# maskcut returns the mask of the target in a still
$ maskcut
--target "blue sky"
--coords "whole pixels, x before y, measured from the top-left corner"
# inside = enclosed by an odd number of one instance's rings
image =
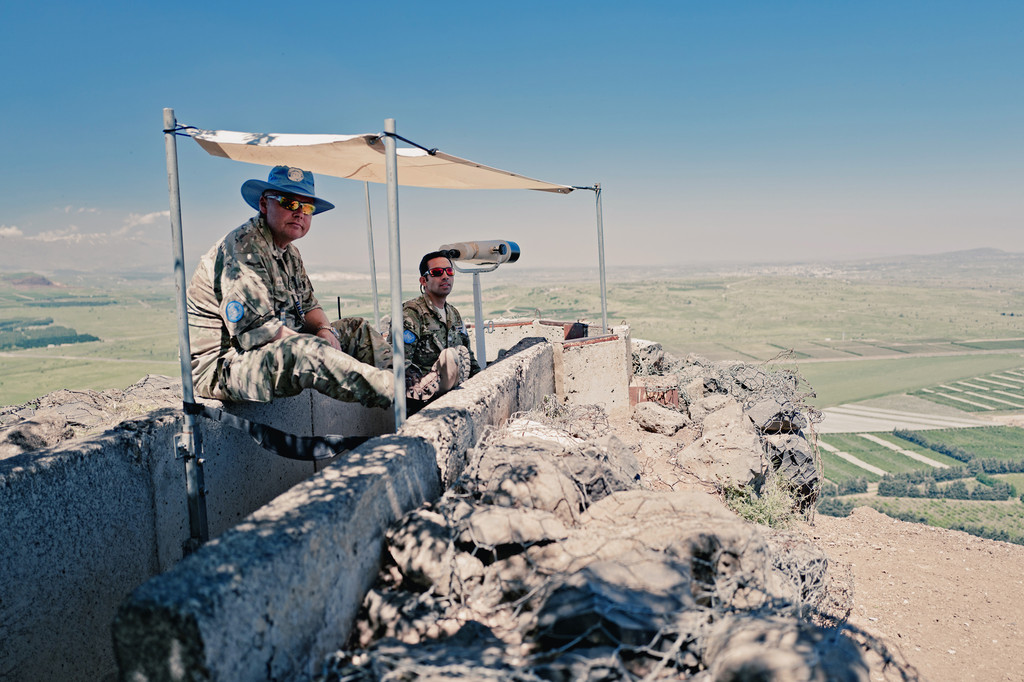
[[[540,179],[577,186],[601,182],[608,266],[847,259],[989,247],[1024,253],[1024,4],[1013,2],[696,2],[484,3],[454,2],[204,3],[162,7],[155,2],[8,2],[0,26],[0,57],[5,64],[0,175],[0,267],[160,267],[170,258],[162,107],[174,107],[179,122],[205,128],[286,133],[361,133],[382,131],[384,118],[396,118],[399,133],[427,146]],[[594,194],[401,189],[402,262],[410,273],[422,252],[452,240],[505,238],[521,243],[524,266],[565,267],[595,264]],[[267,168],[209,157],[188,139],[178,138],[186,248],[190,260],[252,213],[238,194],[243,180],[266,176]],[[318,190],[339,208],[318,218],[299,247],[312,267],[367,270],[363,185],[355,182],[318,177]],[[371,186],[378,269],[387,270],[385,190]]]

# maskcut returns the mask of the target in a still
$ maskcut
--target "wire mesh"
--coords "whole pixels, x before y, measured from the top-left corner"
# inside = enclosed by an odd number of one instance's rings
[[[617,438],[602,407],[566,406],[555,398],[484,433],[469,454],[465,473],[440,500],[409,513],[387,533],[387,555],[378,582],[368,594],[347,646],[322,662],[321,681],[493,679],[510,680],[814,679],[859,680],[868,678],[867,652],[875,652],[876,668],[888,679],[913,680],[917,675],[894,650],[846,624],[853,601],[849,573],[831,566],[825,554],[802,535],[750,524],[724,508],[720,500],[700,490],[685,490],[652,477],[643,447],[630,448]],[[811,429],[817,418],[799,396],[800,379],[759,366],[708,363],[692,357],[682,362],[650,351],[635,359],[635,367],[670,371],[681,388],[701,379],[704,394],[721,391],[752,406],[768,394],[782,405],[796,405]],[[686,406],[702,399],[693,392]]]

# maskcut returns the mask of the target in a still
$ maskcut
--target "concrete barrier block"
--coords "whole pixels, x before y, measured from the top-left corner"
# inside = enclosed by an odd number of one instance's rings
[[[514,413],[531,409],[546,396],[555,393],[553,362],[554,351],[551,344],[539,340],[536,345],[507,357],[469,380],[463,385],[432,402],[407,421],[399,431],[402,435],[419,437],[432,444],[437,454],[437,462],[445,488],[451,486],[465,468],[465,454],[467,449],[474,447],[487,427],[501,425]]]
[[[312,419],[313,435],[376,436],[395,432],[395,421],[392,408],[367,408],[358,403],[342,402],[317,392],[309,391],[312,404]]]
[[[0,461],[0,656],[0,679],[25,680],[98,680],[116,670],[109,642],[109,624],[124,596],[158,570],[156,494],[150,476],[153,450],[164,450],[168,455],[179,424],[173,410],[165,409],[151,414],[148,419],[127,422],[87,442],[17,456]],[[186,517],[179,513],[176,523],[179,535]]]
[[[541,338],[553,342],[562,342],[567,336],[586,335],[587,325],[583,323],[564,322],[532,319],[521,320],[503,320],[486,322],[484,326],[484,341],[488,364],[493,362],[525,338]],[[467,327],[469,332],[471,347],[476,353],[476,328],[471,325]]]
[[[221,423],[200,417],[199,429],[202,439],[206,487],[211,493],[207,498],[207,515],[211,537],[215,537],[236,524],[248,514],[314,473],[314,463],[285,459],[265,450],[255,443],[248,434]],[[249,402],[222,403],[214,400],[198,400],[204,404],[222,409],[231,414],[302,436],[313,436],[312,391],[308,390],[296,396],[277,399],[269,403]]]
[[[183,459],[177,458],[176,438],[181,431],[183,417],[180,409],[162,408],[89,439],[0,460],[0,545],[4,548],[0,555],[0,680],[9,672],[13,679],[96,680],[113,671],[116,667],[108,627],[119,605],[132,590],[156,574],[172,569],[183,558],[183,545],[190,537]],[[314,473],[314,463],[286,460],[261,448],[244,432],[200,416],[197,430],[202,437],[208,523],[211,537],[216,537],[257,509]],[[299,395],[266,403],[206,403],[243,417],[302,435],[313,435],[318,423],[329,433],[333,425],[369,417],[360,429],[365,436],[380,432],[382,423],[393,431],[393,419],[388,410],[370,410],[359,405],[334,401],[311,390]]]
[[[286,679],[314,674],[310,666],[343,644],[366,591],[372,586],[380,562],[385,529],[405,512],[441,494],[433,448],[423,440],[392,435],[373,440],[271,502],[169,571],[138,588],[120,608],[113,627],[115,648],[122,679],[170,680],[177,679],[238,680]]]
[[[628,337],[611,335],[567,342],[562,343],[562,399],[571,404],[598,404],[603,406],[610,416],[627,416],[630,408],[628,387],[631,368],[631,348]]]

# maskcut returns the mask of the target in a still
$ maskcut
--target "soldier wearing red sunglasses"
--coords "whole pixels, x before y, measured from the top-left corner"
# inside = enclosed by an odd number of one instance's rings
[[[449,391],[480,371],[471,349],[468,334],[458,310],[446,301],[454,282],[455,271],[450,260],[444,253],[434,251],[424,255],[419,265],[422,296],[403,303],[403,339],[405,347],[407,396],[410,400],[410,411],[420,407],[414,401],[425,402]]]

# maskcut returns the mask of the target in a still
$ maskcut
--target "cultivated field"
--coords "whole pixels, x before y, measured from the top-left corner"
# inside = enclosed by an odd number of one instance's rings
[[[714,360],[792,361],[815,389],[819,407],[930,387],[1024,365],[1024,285],[1020,277],[1024,256],[983,252],[891,262],[727,269],[701,272],[689,268],[608,270],[608,322],[629,322],[634,337],[657,341],[674,354],[697,353]],[[54,387],[96,387],[101,372],[84,366],[101,359],[139,362],[139,367],[114,370],[123,377],[154,371],[174,374],[177,342],[173,286],[168,273],[129,279],[58,273],[49,275],[55,286],[13,286],[9,276],[0,281],[0,319],[48,315],[54,322],[97,337],[102,341],[41,350],[7,352],[2,358],[5,382],[0,388],[0,402],[33,397]],[[484,312],[487,317],[538,316],[600,323],[599,289],[596,271],[534,271],[510,268],[482,275]],[[369,278],[315,279],[318,296],[330,315],[373,317]],[[462,275],[451,299],[469,318],[473,314],[470,276]],[[76,382],[70,364],[52,361],[68,358],[82,363],[83,381]],[[388,313],[387,282],[381,281],[380,311]],[[91,297],[111,304],[92,307],[80,304]],[[50,381],[51,372],[62,372],[59,382]],[[406,297],[417,295],[406,280]]]
[[[811,403],[822,408],[907,391],[966,410],[973,407],[954,398],[983,402],[968,394],[980,391],[954,382],[991,373],[998,374],[1024,366],[1024,284],[1019,276],[1024,257],[994,251],[887,262],[728,269],[610,269],[608,275],[608,322],[629,322],[634,337],[655,340],[679,356],[694,352],[713,360],[773,361],[797,368],[815,390]],[[0,403],[13,404],[59,388],[121,388],[147,373],[178,374],[174,289],[168,274],[120,278],[54,273],[52,286],[13,286],[10,275],[0,280],[0,320],[46,315],[56,324],[98,337],[101,341],[46,348],[0,351]],[[482,275],[484,312],[488,318],[526,316],[601,322],[597,271],[537,271],[509,268]],[[311,267],[319,298],[330,315],[373,317],[368,277],[318,278]],[[1012,409],[1020,390],[989,384],[990,407]],[[462,276],[451,299],[469,318],[473,314],[470,276]],[[386,282],[381,281],[381,314],[390,311]],[[954,388],[938,396],[924,393],[941,384]],[[406,280],[406,297],[417,295]],[[107,305],[82,305],[91,298]]]
[[[737,360],[797,370],[814,390],[807,402],[822,409],[870,400],[870,409],[922,412],[921,405],[939,415],[992,419],[1024,412],[1024,255],[980,251],[887,261],[841,264],[703,269],[691,268],[610,269],[608,275],[608,323],[629,323],[634,337],[657,341],[678,357],[694,352],[712,360]],[[0,275],[0,325],[43,319],[100,340],[47,347],[0,350],[0,405],[18,404],[55,390],[123,388],[149,373],[177,376],[177,326],[173,284],[168,273],[118,278],[47,272],[52,284],[8,272]],[[597,271],[539,271],[515,267],[482,275],[484,315],[489,319],[523,316],[586,321],[596,327],[602,321]],[[856,433],[822,435],[822,461],[827,479],[839,484],[860,478],[876,485],[885,474],[918,472],[937,465],[960,466],[955,459],[880,430],[866,438]],[[861,493],[848,499],[943,526],[979,524],[988,531],[1020,529],[1021,500],[995,501],[886,498]],[[310,268],[319,299],[329,315],[374,317],[369,278],[349,275],[316,277],[317,268]],[[971,429],[948,431],[950,444],[993,458],[1024,460],[1024,429]],[[470,277],[462,275],[450,300],[470,319],[473,309]],[[1024,473],[997,474],[997,478],[1024,490]],[[380,309],[385,316],[390,310],[387,281],[380,281]],[[418,295],[409,289],[402,298]]]
[[[823,434],[818,438],[824,472],[828,480],[838,485],[840,493],[855,489],[857,482],[866,483],[867,491],[837,495],[840,505],[826,504],[821,509],[844,511],[851,506],[868,505],[890,516],[946,528],[956,528],[987,537],[994,537],[1024,544],[1024,501],[1020,497],[1024,490],[1024,429],[1004,426],[931,430],[919,434],[930,448],[892,433]],[[935,490],[922,496],[896,496],[879,494],[888,474],[916,474],[920,476],[943,478],[951,474],[942,471],[943,467],[950,469],[961,468],[964,472],[956,478],[936,481]],[[944,497],[958,481],[971,496],[983,497],[999,481],[1013,486],[1004,499],[951,499]],[[995,473],[988,475],[979,471],[986,467],[1016,469],[1014,473]],[[958,458],[947,456],[946,452],[955,453]]]

